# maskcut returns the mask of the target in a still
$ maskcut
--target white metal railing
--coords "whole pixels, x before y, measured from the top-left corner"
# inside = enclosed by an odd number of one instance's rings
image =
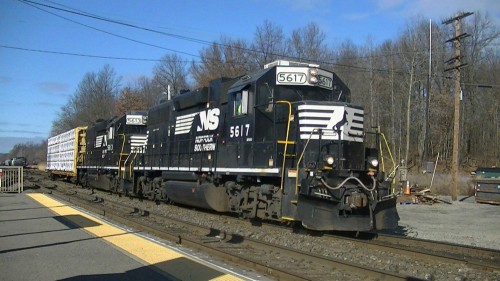
[[[11,167],[7,166],[0,166],[0,192],[11,192],[22,193],[23,191],[24,178],[23,177],[23,166],[15,166]]]

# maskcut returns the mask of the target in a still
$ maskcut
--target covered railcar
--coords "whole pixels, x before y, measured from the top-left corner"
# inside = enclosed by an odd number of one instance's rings
[[[280,221],[300,222],[309,229],[322,230],[353,230],[360,231],[396,227],[399,219],[395,208],[396,201],[378,168],[378,151],[367,147],[363,108],[348,103],[350,98],[350,91],[335,74],[310,64],[279,61],[268,65],[261,71],[234,79],[217,79],[210,86],[178,96],[149,110],[148,135],[147,145],[141,160],[134,162],[135,178],[134,191],[152,198],[168,200],[183,204],[225,212],[233,212],[247,218],[259,218]]]

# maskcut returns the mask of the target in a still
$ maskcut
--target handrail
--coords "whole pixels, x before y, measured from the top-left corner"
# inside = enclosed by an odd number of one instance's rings
[[[121,150],[119,156],[120,154],[118,165],[118,178],[120,178],[121,170],[121,164],[123,153],[124,148],[125,144],[125,140],[126,140],[125,134],[121,134],[118,136],[122,137],[122,145]]]
[[[133,153],[135,153],[133,158],[130,162],[129,169],[129,177],[132,177],[132,166],[137,156],[138,152],[137,150]]]
[[[128,154],[126,159],[125,159],[123,163],[124,164],[124,168],[125,167],[128,161],[131,156],[131,154]]]
[[[287,127],[286,134],[286,138],[284,144],[284,148],[283,159],[281,175],[281,181],[280,190],[283,191],[284,178],[285,174],[285,167],[286,161],[289,136],[290,124],[291,120],[290,117],[292,113],[291,102],[282,100],[276,101],[277,104],[284,104],[288,105]]]
[[[397,167],[396,167],[394,159],[391,151],[386,138],[384,134],[382,133],[380,133],[382,137],[383,138],[389,155],[392,163],[393,170],[395,171]],[[382,157],[381,157],[382,159],[384,158]],[[392,174],[392,171],[391,172]]]
[[[307,140],[303,150],[298,160],[297,165],[297,171],[295,189],[295,193],[297,196],[298,192],[298,179],[299,175],[300,163],[301,162],[308,145],[311,139],[312,135],[315,131],[320,130],[317,128],[313,128],[313,130],[311,130],[311,132]]]

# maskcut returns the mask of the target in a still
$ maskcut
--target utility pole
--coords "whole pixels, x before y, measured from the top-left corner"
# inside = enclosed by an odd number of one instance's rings
[[[455,76],[454,110],[453,140],[452,163],[452,170],[451,197],[452,201],[456,201],[457,199],[459,160],[459,152],[460,108],[460,69],[468,64],[460,62],[463,57],[461,54],[461,41],[471,35],[464,33],[461,34],[460,27],[461,19],[474,14],[470,12],[466,12],[464,13],[458,14],[453,18],[443,21],[442,24],[454,24],[454,37],[445,42],[452,42],[453,44],[455,56],[447,61],[445,63],[454,65],[452,67],[445,69],[445,72],[454,70]]]
[[[427,162],[429,157],[430,143],[430,124],[429,120],[430,116],[430,99],[431,89],[432,57],[432,22],[433,21],[429,20],[429,58],[428,69],[427,90],[425,102],[425,114],[424,137],[424,145],[423,150],[422,163],[425,163],[426,160]]]

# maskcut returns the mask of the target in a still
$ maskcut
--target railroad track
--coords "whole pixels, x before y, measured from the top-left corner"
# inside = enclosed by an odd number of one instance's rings
[[[351,243],[354,247],[405,255],[415,259],[424,260],[428,262],[461,263],[469,267],[489,271],[500,271],[500,251],[495,249],[489,249],[465,245],[419,239],[382,233],[361,233],[350,235],[351,234],[330,232],[328,233],[315,234],[334,240],[340,240]],[[271,225],[266,225],[268,229],[277,228],[282,228],[281,226]],[[309,230],[301,229],[295,232],[299,232],[311,234]]]
[[[418,280],[420,279],[403,274],[376,269],[351,262],[329,257],[316,255],[289,247],[272,244],[235,234],[227,233],[220,229],[209,228],[156,214],[146,210],[128,205],[103,199],[98,196],[84,193],[75,194],[74,190],[62,194],[52,188],[54,196],[58,195],[62,199],[101,215],[129,226],[135,229],[150,233],[167,240],[174,241],[194,250],[208,253],[221,259],[243,265],[279,280],[326,280],[343,279]],[[459,245],[393,236],[380,234],[368,236],[364,234],[357,238],[339,236],[324,232],[321,237],[334,240],[341,240],[353,244],[353,248],[369,249],[405,255],[417,260],[436,261],[456,264],[458,263],[481,270],[499,270],[500,251],[470,247]],[[249,222],[225,217],[234,223],[249,224]],[[278,228],[278,226],[263,224],[262,228]]]
[[[401,274],[370,268],[357,264],[317,255],[291,248],[272,244],[235,234],[227,233],[221,230],[194,225],[183,221],[156,215],[148,211],[128,206],[115,202],[100,200],[92,195],[84,195],[87,199],[77,198],[75,193],[67,194],[52,190],[51,195],[114,221],[121,223],[136,230],[143,231],[157,236],[162,239],[169,240],[195,250],[210,254],[220,259],[233,262],[250,268],[279,280],[331,280],[339,277],[351,279],[353,277],[360,280],[370,279],[391,280],[402,280],[417,279]]]
[[[189,248],[209,254],[226,261],[230,261],[247,267],[278,280],[315,280],[354,279],[363,280],[370,279],[393,280],[403,280],[416,279],[406,275],[372,268],[346,261],[339,260],[257,240],[236,234],[227,233],[222,230],[195,225],[182,220],[160,216],[149,211],[126,205],[121,203],[105,200],[95,195],[73,192],[61,192],[49,183],[48,189],[43,188],[43,183],[39,183],[41,190],[49,193],[56,198],[69,202],[74,205],[128,226],[136,230],[147,232],[163,239],[175,242]]]
[[[430,259],[440,262],[457,263],[463,263],[470,267],[482,270],[500,271],[500,251],[492,249],[488,249],[482,248],[443,242],[433,241],[404,237],[386,234],[377,234],[374,239],[365,241],[364,245],[369,245],[373,247],[384,249],[388,251],[408,253],[417,258],[429,260]]]

